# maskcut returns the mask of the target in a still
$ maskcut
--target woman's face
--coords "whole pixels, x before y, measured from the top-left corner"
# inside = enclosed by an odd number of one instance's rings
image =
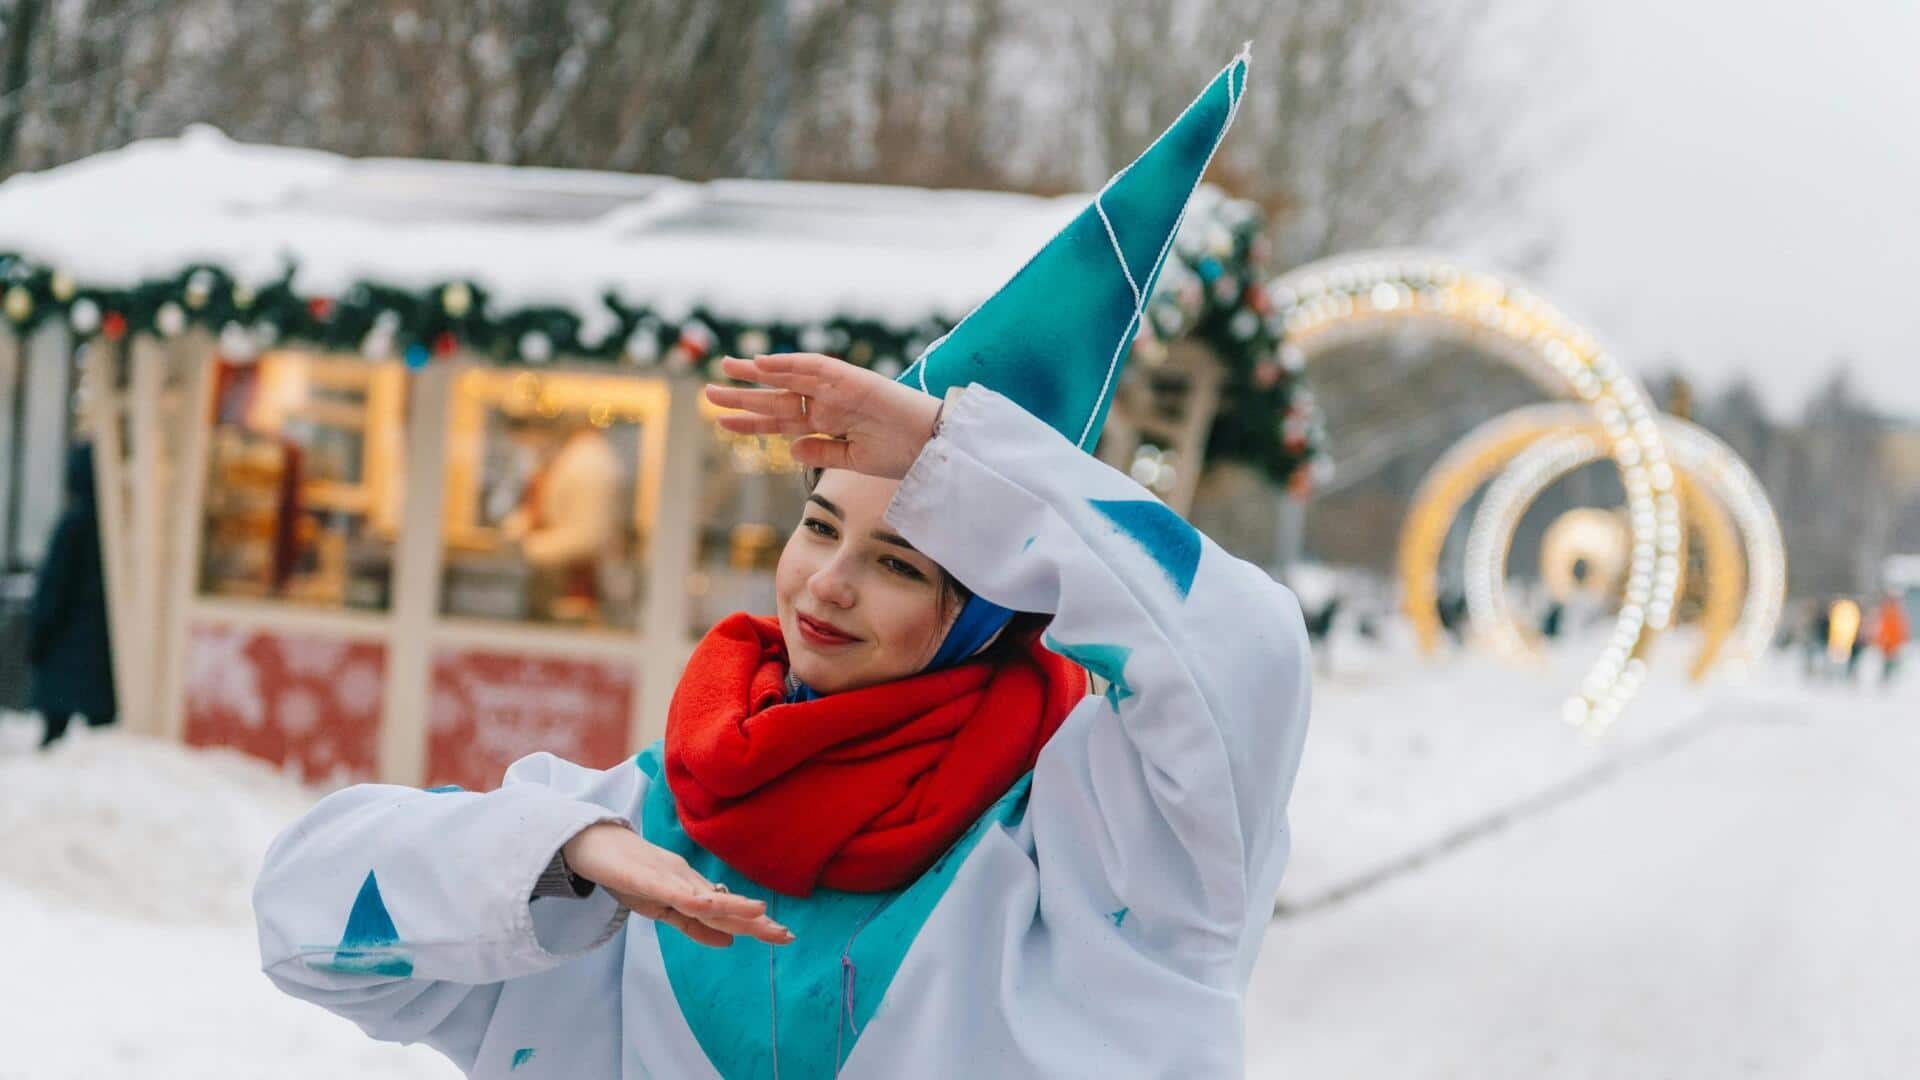
[[[788,650],[792,674],[822,694],[855,689],[916,674],[933,658],[960,606],[942,595],[946,588],[943,570],[892,531],[882,518],[899,482],[835,468],[822,473],[780,558],[775,577],[778,618]]]

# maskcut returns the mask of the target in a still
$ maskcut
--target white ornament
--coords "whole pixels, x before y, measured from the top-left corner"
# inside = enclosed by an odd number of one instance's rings
[[[625,354],[631,363],[641,366],[651,366],[660,360],[660,347],[657,332],[652,326],[643,324],[634,330],[628,338],[625,345]]]
[[[252,360],[258,352],[258,346],[251,334],[237,323],[229,322],[223,327],[219,337],[219,349],[222,356],[228,360],[237,361]]]
[[[188,279],[185,298],[188,307],[197,309],[205,306],[211,295],[214,281],[211,273],[205,270],[200,270],[193,273]]]
[[[161,335],[168,338],[176,337],[186,329],[186,316],[184,310],[176,303],[167,300],[156,310],[155,324]]]
[[[97,304],[90,299],[83,298],[74,302],[69,311],[69,320],[74,332],[83,335],[90,335],[100,327],[101,313]]]
[[[518,343],[518,350],[521,357],[531,364],[542,364],[552,358],[553,346],[551,339],[545,333],[535,330],[530,330],[521,336]]]
[[[739,334],[736,342],[736,346],[742,355],[749,357],[762,355],[768,352],[771,347],[771,340],[769,335],[763,331],[757,330],[746,330]]]

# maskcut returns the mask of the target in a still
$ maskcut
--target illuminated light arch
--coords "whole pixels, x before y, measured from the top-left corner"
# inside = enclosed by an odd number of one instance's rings
[[[1569,719],[1605,725],[1614,718],[1639,681],[1640,659],[1656,635],[1670,624],[1679,582],[1681,530],[1677,480],[1651,404],[1642,388],[1590,333],[1518,281],[1435,254],[1412,251],[1383,251],[1341,256],[1303,266],[1274,281],[1269,291],[1294,363],[1302,363],[1315,351],[1405,325],[1473,341],[1509,363],[1551,395],[1582,402],[1601,431],[1609,454],[1619,465],[1627,495],[1632,538],[1625,599],[1608,645],[1565,708]],[[1460,492],[1455,478],[1441,477],[1450,490],[1426,517],[1411,515],[1403,530],[1400,560],[1406,607],[1425,648],[1436,647],[1441,633],[1435,606],[1438,550],[1459,506],[1492,472]],[[1524,447],[1542,434],[1535,431],[1519,444]]]
[[[1606,456],[1593,431],[1580,431],[1580,417],[1571,417],[1575,426],[1560,434],[1549,434],[1517,455],[1492,484],[1473,518],[1466,549],[1466,591],[1469,615],[1477,636],[1508,657],[1535,654],[1539,639],[1513,614],[1504,586],[1507,565],[1517,525],[1541,493],[1568,474]],[[1737,529],[1716,493],[1699,491],[1683,454],[1676,449],[1686,520],[1702,540],[1706,585],[1702,643],[1690,671],[1695,680],[1703,679],[1716,662],[1740,618],[1746,563],[1768,558],[1759,552],[1743,553]],[[1668,432],[1670,446],[1676,433]]]
[[[1729,446],[1698,426],[1677,417],[1661,417],[1661,424],[1681,477],[1687,521],[1702,539],[1706,580],[1702,647],[1691,668],[1697,680],[1723,659],[1742,665],[1760,658],[1775,633],[1784,601],[1786,582],[1784,545],[1777,519],[1755,475]],[[1574,470],[1606,456],[1591,419],[1575,406],[1542,406],[1532,411],[1531,421],[1553,423],[1558,412],[1559,429],[1515,455],[1488,490],[1470,529],[1466,555],[1468,608],[1475,627],[1499,649],[1511,653],[1529,652],[1534,644],[1507,606],[1504,585],[1506,562],[1518,522],[1542,491]]]

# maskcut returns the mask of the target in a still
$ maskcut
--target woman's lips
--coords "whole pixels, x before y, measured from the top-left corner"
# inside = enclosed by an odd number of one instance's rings
[[[802,614],[797,614],[796,620],[802,636],[810,643],[820,647],[851,644],[861,639],[843,633],[827,625]]]

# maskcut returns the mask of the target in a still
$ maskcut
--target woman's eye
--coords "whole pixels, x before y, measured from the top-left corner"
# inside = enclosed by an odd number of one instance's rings
[[[925,575],[912,565],[894,557],[888,557],[882,560],[884,566],[904,576],[916,580],[924,580]]]
[[[829,524],[819,519],[810,517],[803,520],[803,527],[823,537],[830,538],[837,536],[836,530]]]

